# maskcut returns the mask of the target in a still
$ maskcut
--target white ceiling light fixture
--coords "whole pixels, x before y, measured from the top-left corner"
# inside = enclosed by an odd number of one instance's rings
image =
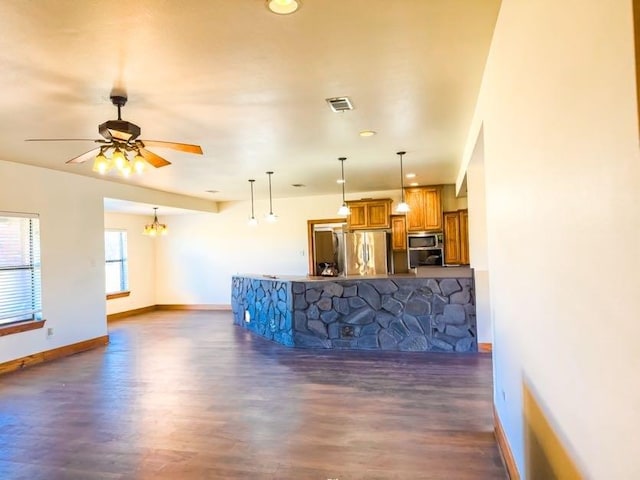
[[[400,158],[400,168],[401,190],[401,201],[398,205],[396,209],[396,213],[406,213],[410,211],[409,205],[405,202],[404,193],[404,185],[403,162],[403,157],[406,153],[405,151],[401,151],[396,153]]]
[[[346,216],[350,214],[350,209],[346,203],[345,196],[345,192],[344,165],[344,161],[346,161],[346,157],[340,157],[338,159],[341,163],[341,180],[340,182],[342,186],[342,204],[337,213],[338,215],[342,216]]]
[[[359,136],[364,137],[370,137],[376,135],[377,132],[372,130],[364,130],[359,132]]]
[[[266,0],[265,3],[266,7],[273,13],[280,15],[288,15],[294,13],[299,10],[302,5],[302,0]]]
[[[269,205],[270,207],[269,212],[265,217],[267,221],[273,223],[277,221],[277,216],[273,213],[272,202],[272,190],[271,177],[274,172],[272,171],[267,171],[266,174],[268,175],[269,183]]]
[[[154,207],[154,218],[152,223],[144,226],[143,234],[154,237],[162,235],[166,235],[168,233],[168,229],[166,224],[162,224],[158,222],[157,213],[158,207]]]
[[[255,226],[259,223],[255,217],[254,212],[254,189],[253,184],[254,186],[255,179],[249,179],[250,184],[251,198],[251,215],[249,220],[248,223],[249,226]]]

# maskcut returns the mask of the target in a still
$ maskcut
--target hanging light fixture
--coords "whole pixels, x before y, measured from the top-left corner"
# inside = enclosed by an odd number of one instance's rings
[[[291,14],[295,12],[300,8],[302,4],[302,0],[266,0],[265,3],[268,9],[272,12],[276,14],[282,15],[286,15]]]
[[[167,225],[159,223],[157,216],[157,211],[158,207],[154,207],[154,218],[153,223],[145,225],[143,233],[144,235],[153,236],[153,237],[161,235],[167,235],[168,231]]]
[[[350,214],[350,209],[346,203],[345,196],[345,187],[344,166],[344,162],[346,159],[346,157],[339,157],[338,159],[341,163],[341,180],[340,182],[342,186],[342,205],[338,210],[337,214],[341,216],[346,216]]]
[[[273,213],[272,202],[272,196],[271,175],[275,172],[271,171],[267,171],[266,174],[268,175],[269,183],[269,212],[266,216],[266,220],[273,223],[277,221],[277,216]]]
[[[255,217],[254,212],[254,190],[253,185],[255,181],[255,179],[249,179],[250,184],[251,198],[251,216],[248,222],[249,226],[255,226],[259,223]]]
[[[405,202],[404,191],[404,186],[403,163],[403,156],[407,152],[401,151],[396,153],[400,158],[400,167],[401,189],[401,201],[398,205],[396,209],[396,213],[406,213],[410,211],[409,205]]]
[[[145,170],[148,163],[142,155],[137,147],[123,144],[114,146],[100,147],[100,151],[94,160],[93,171],[97,172],[104,175],[114,170],[121,174],[122,176],[127,177],[134,172],[140,175]]]

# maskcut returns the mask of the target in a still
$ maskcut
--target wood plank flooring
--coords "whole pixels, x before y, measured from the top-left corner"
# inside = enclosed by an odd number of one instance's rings
[[[0,478],[4,480],[107,479],[231,479],[388,480],[392,479],[473,480],[506,478],[492,431],[491,358],[488,354],[463,355],[317,351],[290,349],[270,342],[232,325],[230,312],[158,311],[111,323],[109,346],[0,376]]]

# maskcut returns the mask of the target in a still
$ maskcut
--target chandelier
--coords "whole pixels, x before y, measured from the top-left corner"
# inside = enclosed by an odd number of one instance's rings
[[[154,218],[152,223],[145,225],[143,233],[145,235],[151,236],[153,237],[161,235],[167,235],[168,231],[167,225],[159,223],[157,216],[157,211],[158,207],[154,207]]]

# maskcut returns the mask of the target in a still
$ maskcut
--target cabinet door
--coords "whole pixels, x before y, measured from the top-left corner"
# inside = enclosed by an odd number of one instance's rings
[[[460,243],[460,263],[464,264],[466,265],[470,263],[469,252],[468,222],[468,210],[459,210],[459,221]]]
[[[393,251],[405,251],[407,247],[406,220],[404,215],[394,215],[391,217],[392,239],[392,247]]]
[[[368,202],[366,206],[367,212],[367,223],[369,228],[390,228],[390,202],[386,200],[384,201],[374,201]]]
[[[425,218],[424,225],[424,230],[429,231],[442,231],[442,215],[441,192],[439,187],[433,188],[424,188],[424,214]]]
[[[406,227],[408,232],[417,231],[425,231],[425,193],[423,188],[411,188],[405,190],[405,200],[410,209],[406,216]]]
[[[460,255],[459,230],[459,217],[458,212],[446,212],[444,215],[444,230],[445,256],[444,264],[457,264],[461,263]]]
[[[348,227],[349,229],[367,228],[366,204],[362,203],[348,203],[350,209],[350,213],[347,219]]]

